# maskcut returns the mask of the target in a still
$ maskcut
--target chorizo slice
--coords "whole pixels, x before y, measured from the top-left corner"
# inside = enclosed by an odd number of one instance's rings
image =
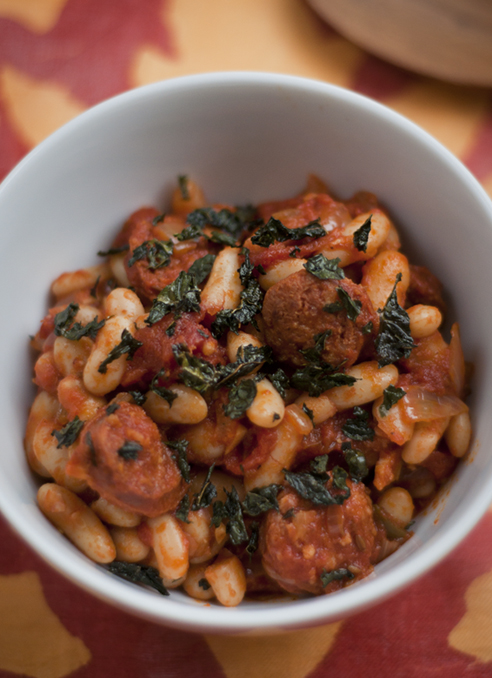
[[[260,531],[260,546],[264,571],[285,590],[294,594],[308,593],[317,594],[328,593],[343,587],[348,581],[353,582],[368,575],[372,570],[372,561],[375,547],[377,531],[373,516],[372,503],[364,484],[347,480],[351,495],[342,504],[318,507],[302,499],[290,489],[279,495],[280,512],[269,511]],[[346,578],[335,579],[325,587],[323,581],[323,574],[343,570],[349,573]]]
[[[179,502],[185,490],[179,470],[169,450],[163,442],[158,428],[139,406],[125,402],[121,402],[100,410],[97,415],[86,424],[80,435],[80,440],[67,465],[67,474],[83,479],[106,500],[121,507],[150,517],[154,517],[174,509]]]
[[[272,348],[278,360],[297,366],[305,365],[307,360],[301,352],[314,346],[316,334],[326,333],[321,357],[326,362],[334,366],[342,364],[347,368],[355,363],[369,336],[373,336],[377,329],[379,320],[363,287],[347,279],[337,280],[321,280],[304,271],[299,271],[280,281],[268,290],[264,298],[263,314],[267,342]],[[347,312],[347,304],[352,307]]]

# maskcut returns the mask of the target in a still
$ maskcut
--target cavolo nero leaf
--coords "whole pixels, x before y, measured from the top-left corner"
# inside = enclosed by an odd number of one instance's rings
[[[110,572],[128,581],[145,585],[150,587],[158,591],[162,595],[168,596],[169,593],[164,585],[157,569],[150,566],[120,561],[114,561],[107,566]]]
[[[72,301],[64,310],[56,314],[54,318],[54,332],[55,336],[62,336],[70,340],[76,341],[87,335],[90,339],[95,340],[98,332],[104,325],[106,321],[105,319],[98,321],[96,317],[84,326],[78,322],[73,323],[80,306]]]
[[[192,263],[188,271],[181,271],[175,280],[161,290],[157,297],[154,300],[148,316],[145,321],[148,325],[152,325],[160,320],[170,312],[174,312],[175,318],[179,318],[183,312],[198,312],[200,309],[200,296],[201,292],[198,286],[209,274],[215,259],[214,255],[208,254]]]
[[[277,500],[277,494],[282,489],[282,485],[272,484],[267,486],[256,488],[247,493],[242,504],[243,512],[250,516],[255,517],[272,509],[279,511],[279,506]]]
[[[394,385],[389,385],[383,392],[383,402],[379,408],[379,412],[382,417],[386,416],[391,408],[402,398],[407,394],[402,388],[395,387]]]
[[[216,371],[213,365],[207,361],[191,354],[187,346],[183,344],[176,344],[172,346],[172,350],[177,363],[181,367],[180,378],[184,384],[200,393],[204,393],[214,386],[216,381]]]
[[[350,476],[354,481],[359,482],[368,475],[368,469],[365,457],[362,452],[356,449],[353,449],[350,443],[342,443],[342,452],[348,467]]]
[[[173,243],[171,240],[167,241],[161,241],[156,239],[152,239],[142,243],[133,250],[131,256],[128,260],[127,264],[130,268],[138,261],[147,260],[149,270],[153,271],[169,265],[173,251]]]
[[[186,483],[190,483],[191,479],[190,472],[191,468],[187,458],[187,450],[189,443],[187,440],[181,439],[182,440],[166,441],[166,446],[173,450],[176,453],[172,455],[176,462],[182,476]]]
[[[361,227],[354,232],[353,237],[353,243],[357,250],[364,252],[367,250],[368,239],[372,228],[371,223],[372,219],[372,215],[370,215],[361,226]]]
[[[59,430],[53,430],[51,434],[58,440],[57,449],[63,447],[68,447],[75,443],[84,425],[84,421],[80,420],[77,415],[73,420],[69,421],[66,425]]]
[[[254,318],[262,309],[264,293],[257,280],[253,275],[254,266],[250,263],[249,250],[243,247],[242,252],[246,258],[239,269],[239,275],[243,288],[240,295],[240,301],[239,306],[234,309],[226,309],[218,312],[211,328],[214,336],[218,338],[228,329],[238,334],[241,325],[245,325],[250,323],[255,324]]]
[[[327,279],[339,280],[345,278],[345,275],[343,269],[339,267],[340,259],[338,258],[330,259],[326,258],[323,254],[319,253],[309,258],[304,265],[304,268],[312,275],[322,280],[329,280]]]
[[[232,387],[229,391],[229,396],[228,403],[223,406],[224,412],[226,416],[232,419],[237,419],[242,417],[253,402],[257,392],[257,388],[254,379],[243,379],[232,386]]]
[[[327,587],[327,586],[334,581],[337,581],[345,579],[354,579],[354,574],[349,570],[345,568],[339,568],[334,570],[329,571],[323,570],[321,574],[321,580],[323,587]]]
[[[374,440],[374,429],[369,424],[369,413],[359,407],[354,407],[353,412],[354,416],[348,419],[343,426],[342,429],[343,434],[347,437],[357,441]]]
[[[127,354],[127,360],[131,360],[136,352],[143,344],[132,336],[132,335],[126,328],[122,331],[120,343],[111,350],[106,359],[102,361],[98,368],[98,371],[103,374],[107,372],[107,365],[123,355]]]
[[[290,472],[283,468],[284,475],[288,484],[303,498],[310,501],[315,505],[320,506],[337,505],[341,505],[348,496],[345,494],[333,495],[325,486],[323,482],[309,473],[303,472]]]
[[[415,346],[410,331],[410,323],[408,314],[398,303],[396,288],[402,277],[401,273],[398,273],[393,289],[380,315],[380,323],[379,332],[375,342],[376,350],[379,358],[378,363],[380,368],[392,363],[402,358],[408,358],[412,350]]]
[[[283,225],[281,221],[271,216],[269,220],[265,225],[259,227],[251,239],[251,242],[256,245],[267,248],[275,242],[298,241],[307,237],[314,238],[319,238],[326,235],[326,230],[320,225],[319,220],[315,220],[302,227],[289,229]]]
[[[166,370],[161,369],[153,378],[150,384],[149,390],[153,392],[168,402],[169,406],[172,407],[173,401],[177,398],[177,394],[171,390],[165,387],[158,385],[159,379],[164,376]]]
[[[335,387],[345,385],[352,386],[357,379],[347,374],[335,372],[333,367],[325,363],[320,365],[310,364],[297,370],[291,377],[291,385],[296,389],[308,392],[309,396],[313,397],[317,397],[325,391]]]

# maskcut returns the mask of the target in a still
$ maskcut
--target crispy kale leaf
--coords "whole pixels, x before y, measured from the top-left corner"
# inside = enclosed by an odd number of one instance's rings
[[[320,225],[319,220],[313,221],[303,227],[290,229],[284,226],[281,221],[271,216],[266,225],[261,226],[251,238],[251,242],[256,245],[267,248],[275,242],[298,241],[307,237],[314,238],[322,237],[326,235],[326,230]]]
[[[331,279],[336,280],[344,279],[345,275],[343,269],[338,266],[340,262],[339,258],[330,259],[326,258],[323,254],[319,253],[309,258],[304,265],[305,269],[314,276],[320,279],[325,280]]]
[[[365,221],[360,228],[355,231],[353,235],[353,243],[357,250],[364,252],[367,250],[368,239],[371,231],[371,227],[372,215],[370,215]]]
[[[402,277],[401,273],[398,273],[393,289],[380,316],[380,323],[379,332],[375,342],[376,350],[379,357],[378,364],[380,368],[392,363],[402,358],[408,358],[412,350],[415,346],[410,331],[410,323],[408,314],[398,303],[396,288]]]
[[[98,371],[103,374],[107,372],[107,365],[109,364],[126,353],[127,354],[127,360],[131,360],[136,352],[143,344],[132,336],[132,334],[125,328],[122,333],[120,343],[112,349],[105,360],[103,360],[99,366]]]
[[[59,430],[53,430],[51,434],[58,440],[57,449],[63,447],[68,447],[75,443],[82,429],[85,422],[81,420],[76,415],[73,420],[69,421],[66,425]]]

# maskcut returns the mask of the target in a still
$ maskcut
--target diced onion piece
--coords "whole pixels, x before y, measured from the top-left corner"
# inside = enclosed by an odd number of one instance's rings
[[[402,401],[406,416],[410,420],[414,422],[423,421],[430,421],[445,417],[450,417],[468,411],[468,408],[464,402],[455,396],[439,395],[427,390],[417,387],[413,388],[409,388]]]

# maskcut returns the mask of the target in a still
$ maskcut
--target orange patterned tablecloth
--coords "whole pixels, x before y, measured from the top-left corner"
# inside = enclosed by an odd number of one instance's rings
[[[459,87],[414,75],[369,56],[327,27],[299,0],[0,0],[0,179],[29,150],[66,121],[97,102],[132,87],[183,74],[217,70],[266,70],[308,76],[345,86],[379,100],[419,123],[455,153],[471,170],[492,196],[492,100],[490,90]],[[97,678],[116,677],[229,678],[324,678],[330,676],[378,678],[492,677],[492,515],[490,511],[465,542],[437,568],[392,600],[348,620],[314,629],[270,638],[225,638],[187,634],[144,622],[116,610],[87,595],[51,570],[0,521],[0,678],[22,675],[38,678]]]

